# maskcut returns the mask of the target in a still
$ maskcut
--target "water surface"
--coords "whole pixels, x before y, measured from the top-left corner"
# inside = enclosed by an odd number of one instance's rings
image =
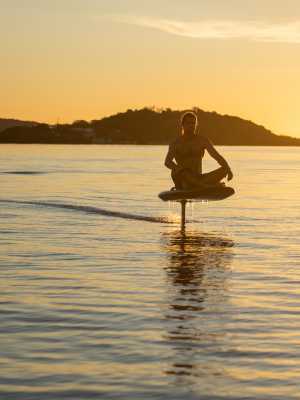
[[[250,147],[219,147],[222,153],[230,163],[235,174],[232,184],[237,194],[225,201],[194,205],[187,209],[188,224],[185,232],[179,231],[179,205],[163,203],[156,195],[171,186],[169,175],[163,164],[166,146],[136,146],[0,145],[1,223],[0,314],[0,397],[6,400],[115,399],[273,399],[299,399],[300,351],[300,316],[299,183],[300,157],[298,148]],[[217,165],[205,158],[204,171]]]

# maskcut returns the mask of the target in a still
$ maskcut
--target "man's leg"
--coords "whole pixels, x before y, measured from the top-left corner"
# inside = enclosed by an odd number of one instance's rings
[[[225,167],[221,167],[217,169],[208,173],[202,174],[204,175],[199,176],[188,169],[182,170],[178,173],[174,173],[173,170],[171,174],[173,180],[175,184],[176,189],[190,190],[202,188],[220,183],[221,180],[227,176],[227,171]]]
[[[190,190],[198,188],[203,186],[199,178],[201,178],[199,176],[188,169],[183,169],[178,172],[174,172],[174,171],[171,172],[171,176],[174,182],[175,186],[177,190]]]
[[[182,180],[180,174],[181,173],[175,173],[172,169],[171,174],[171,176],[174,183],[175,184],[175,188],[178,190],[182,189]]]
[[[227,169],[223,167],[221,167],[217,169],[208,173],[203,174],[201,178],[201,181],[206,184],[215,184],[220,183],[221,180],[227,176]]]

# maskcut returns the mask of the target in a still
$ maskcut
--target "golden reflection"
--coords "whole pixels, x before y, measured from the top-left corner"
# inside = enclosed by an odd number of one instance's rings
[[[226,320],[223,316],[226,309],[226,303],[228,279],[230,275],[230,266],[232,259],[234,242],[229,238],[214,234],[206,234],[195,231],[175,231],[163,234],[163,241],[168,261],[166,268],[167,284],[168,307],[165,313],[166,323],[166,339],[171,345],[173,351],[172,364],[165,373],[180,376],[197,376],[210,373],[214,374],[219,372],[214,370],[214,363],[207,364],[201,355],[202,350],[211,346],[221,346],[225,331],[223,326]]]

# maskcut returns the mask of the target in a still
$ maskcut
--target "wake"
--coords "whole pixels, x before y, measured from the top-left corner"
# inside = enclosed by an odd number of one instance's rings
[[[121,212],[108,210],[92,206],[75,205],[71,204],[61,203],[56,203],[40,201],[24,201],[18,200],[0,199],[0,203],[8,203],[29,205],[45,207],[49,207],[62,209],[73,210],[87,213],[92,214],[102,215],[103,216],[120,218],[134,220],[145,221],[155,223],[173,223],[175,222],[166,217],[156,217],[146,216],[135,214]]]

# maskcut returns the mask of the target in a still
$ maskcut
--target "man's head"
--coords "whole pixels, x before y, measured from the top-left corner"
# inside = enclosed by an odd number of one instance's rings
[[[191,135],[195,134],[195,130],[197,125],[197,116],[194,112],[190,111],[184,113],[181,119],[182,133],[184,135]]]

